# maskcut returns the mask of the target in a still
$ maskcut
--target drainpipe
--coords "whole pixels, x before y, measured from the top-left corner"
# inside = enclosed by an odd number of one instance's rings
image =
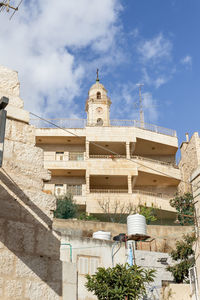
[[[70,262],[72,262],[72,245],[69,243],[62,243],[64,244],[60,244],[62,245],[60,246],[65,245],[70,247]]]

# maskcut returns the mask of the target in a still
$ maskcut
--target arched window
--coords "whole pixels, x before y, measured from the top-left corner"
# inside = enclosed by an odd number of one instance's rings
[[[99,118],[97,120],[96,126],[102,126],[103,124],[103,119]]]
[[[97,99],[101,99],[101,93],[99,92],[97,92]]]

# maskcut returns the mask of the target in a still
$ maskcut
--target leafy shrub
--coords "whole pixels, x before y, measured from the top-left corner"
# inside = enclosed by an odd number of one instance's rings
[[[145,285],[149,283],[154,281],[154,276],[155,270],[149,269],[150,270],[144,269],[136,265],[130,266],[128,264],[122,265],[119,264],[112,268],[99,268],[95,275],[86,275],[87,282],[86,287],[89,291],[93,292],[93,294],[97,296],[98,299],[102,299],[117,300],[115,299],[124,300],[126,296],[130,300],[141,299],[141,295],[142,296],[146,295]]]
[[[67,194],[65,195],[57,198],[56,209],[54,212],[54,217],[62,219],[68,219],[73,218],[76,216],[77,212],[77,206],[73,199],[73,197],[71,194]]]

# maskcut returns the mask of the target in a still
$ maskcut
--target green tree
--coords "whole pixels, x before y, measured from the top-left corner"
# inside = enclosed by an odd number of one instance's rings
[[[135,299],[139,299],[143,296],[146,295],[146,291],[145,286],[149,283],[154,281],[154,276],[155,270],[151,269],[147,270],[140,267],[136,265],[130,266],[128,264],[122,265],[119,264],[112,268],[99,268],[95,275],[86,275],[87,282],[86,283],[86,288],[90,291],[95,295],[96,295],[98,299],[121,300],[127,299],[131,300]]]
[[[89,221],[99,221],[99,219],[93,215],[92,214],[88,215],[86,215],[88,214],[84,212],[82,213],[78,216],[79,221],[80,220]]]
[[[67,194],[65,195],[57,198],[56,206],[56,210],[54,212],[54,217],[62,219],[66,219],[73,218],[76,216],[77,212],[77,206],[73,199],[73,197],[71,194]]]
[[[157,219],[155,215],[155,209],[153,207],[149,207],[140,205],[139,208],[139,214],[143,215],[146,219],[146,223],[149,224],[152,222],[155,222]]]
[[[184,235],[183,240],[179,241],[176,242],[176,249],[171,252],[170,255],[174,261],[178,262],[177,263],[171,266],[167,266],[167,270],[171,272],[173,276],[176,283],[181,283],[185,282],[188,283],[188,272],[189,268],[193,267],[195,262],[194,255],[194,251],[192,248],[194,243],[196,239],[194,234],[195,233],[191,234]]]
[[[177,210],[177,214],[178,220],[181,225],[193,225],[194,223],[194,206],[193,195],[190,193],[185,193],[185,194],[180,196],[176,195],[176,197],[170,200],[170,205],[176,209]]]

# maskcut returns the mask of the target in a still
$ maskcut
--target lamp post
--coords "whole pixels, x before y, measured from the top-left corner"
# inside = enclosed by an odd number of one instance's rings
[[[4,142],[5,134],[6,122],[7,110],[6,112],[5,108],[8,104],[9,100],[7,97],[2,97],[0,100],[0,167],[2,167],[3,160]]]

